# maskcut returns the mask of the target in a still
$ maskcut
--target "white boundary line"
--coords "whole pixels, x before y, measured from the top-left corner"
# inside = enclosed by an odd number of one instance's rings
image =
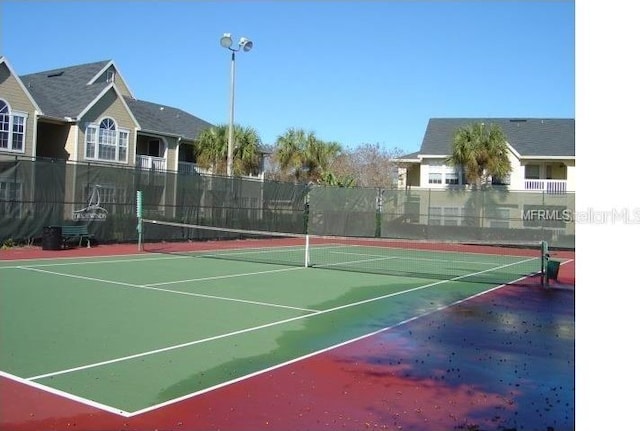
[[[483,265],[492,265],[495,263],[489,262],[484,262],[472,261],[448,259],[436,259],[424,257],[398,256],[388,256],[388,258],[412,261],[444,262],[449,263],[461,263]],[[359,256],[382,257],[384,256],[374,254],[358,253],[335,251],[330,251],[330,253],[337,254],[350,255]]]
[[[145,252],[134,252],[116,255],[110,254],[90,256],[75,256],[53,257],[28,258],[24,259],[0,259],[0,264],[7,262],[17,262],[26,263],[30,262],[51,261],[72,260],[93,259],[102,259],[117,258],[125,256],[139,256],[143,257],[147,254]],[[0,268],[2,268],[1,264]]]
[[[277,304],[226,297],[188,292],[152,287],[155,285],[139,285],[123,282],[95,278],[91,277],[68,274],[28,267],[18,268],[20,269],[65,277],[118,285],[133,288],[143,289],[168,293],[212,299],[243,303],[273,307],[290,309],[308,312],[317,312],[318,310],[304,308]],[[265,271],[253,273],[247,273],[221,276],[217,276],[200,279],[187,280],[179,282],[192,281],[199,281],[255,275],[273,272],[279,272],[287,270],[303,269],[301,268],[287,268],[277,270]]]
[[[194,256],[176,255],[171,256],[155,257],[142,257],[138,259],[120,259],[108,260],[103,257],[99,260],[93,261],[71,262],[33,264],[29,264],[8,266],[0,266],[0,269],[17,269],[29,267],[30,268],[61,266],[84,265],[99,264],[122,263],[136,263],[148,261],[161,260],[176,259],[193,257]],[[75,258],[59,258],[62,259],[77,259]],[[22,262],[17,260],[13,262]],[[144,254],[139,256],[145,256]],[[25,260],[21,261],[25,263]]]
[[[448,279],[356,302],[335,307],[328,309],[267,324],[189,342],[128,356],[101,362],[26,378],[16,378],[12,375],[0,371],[6,377],[21,382],[29,382],[35,387],[33,380],[54,376],[87,369],[177,349],[240,334],[303,319],[392,297],[446,283],[461,280],[476,275],[539,259],[534,257],[477,272],[463,275]],[[534,275],[530,274],[512,281],[437,308],[402,321],[398,323],[329,347],[295,358],[291,360],[199,391],[133,412],[129,412],[100,404],[92,401],[90,405],[126,417],[131,417],[205,393],[212,390],[238,382],[263,373],[319,354],[371,336],[455,305],[518,281]],[[71,394],[41,385],[37,385],[42,390],[80,402],[84,402],[84,399]]]
[[[39,383],[31,381],[0,370],[0,376],[5,378],[45,392],[89,406],[124,417],[134,416],[131,413],[85,398],[48,386],[43,385]]]
[[[193,282],[214,280],[232,278],[247,276],[281,272],[293,271],[307,269],[303,267],[288,267],[278,269],[261,271],[248,273],[231,274],[225,275],[212,276],[199,278],[178,280],[165,282],[151,283],[143,285],[143,287],[152,287],[157,286],[177,284]]]

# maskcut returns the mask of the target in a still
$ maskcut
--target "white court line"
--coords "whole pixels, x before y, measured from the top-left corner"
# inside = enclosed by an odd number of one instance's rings
[[[313,262],[311,262],[313,267],[317,268],[321,268],[337,266],[354,264],[359,263],[379,261],[397,259],[396,257],[390,257],[386,256],[388,257],[382,257],[371,259],[367,259],[352,261],[341,262],[337,263],[325,264],[313,265]]]
[[[537,258],[530,258],[524,260],[476,272],[455,277],[450,279],[442,280],[432,283],[359,301],[352,303],[346,304],[300,316],[298,316],[253,327],[188,342],[123,357],[77,367],[52,372],[27,378],[27,380],[37,380],[42,378],[65,374],[129,360],[178,349],[224,338],[231,336],[255,331],[282,324],[321,315],[348,308],[400,295],[446,283],[460,280],[487,272],[504,268],[518,264],[524,263]]]
[[[21,268],[21,269],[66,277],[111,284],[121,285],[126,287],[150,290],[182,295],[235,302],[279,308],[291,309],[299,311],[310,312],[315,312],[319,310],[316,310],[271,303],[226,297],[173,290],[154,287],[147,285],[139,285],[128,283],[83,276],[68,274],[28,267]],[[258,273],[254,273],[250,274],[238,274],[234,276],[242,276],[260,274]],[[296,269],[300,268],[292,268]]]
[[[188,342],[140,353],[86,365],[30,377],[25,379],[31,381],[41,379],[88,369],[148,356],[191,346],[228,337],[258,330],[297,320],[301,318],[315,315],[324,312],[316,312],[308,315],[299,316],[240,330]]]
[[[206,281],[239,277],[272,273],[291,271],[306,269],[303,267],[289,267],[285,268],[247,273],[213,276],[198,278],[178,280],[165,282],[151,283],[140,286],[142,287],[148,287],[165,285],[186,283],[191,282]]]
[[[45,392],[49,393],[95,408],[124,417],[129,417],[133,416],[131,413],[85,398],[48,386],[43,385],[39,383],[28,380],[0,370],[0,376],[5,378]]]
[[[248,254],[259,253],[267,250],[278,252],[289,252],[292,250],[279,250],[284,249],[298,248],[300,251],[304,251],[304,247],[299,245],[291,246],[278,246],[276,249],[251,247],[245,248],[240,247],[236,248],[227,248],[216,251],[211,249],[187,251],[180,255],[174,254],[166,256],[157,257],[156,252],[151,252],[136,254],[132,254],[129,256],[138,256],[138,258],[125,259],[117,258],[108,255],[102,256],[87,256],[69,257],[26,259],[0,260],[0,264],[4,262],[13,262],[17,263],[16,265],[4,266],[0,266],[0,269],[15,269],[29,267],[44,267],[55,266],[78,265],[103,264],[116,263],[133,263],[149,261],[178,259],[189,258],[214,257],[218,255],[228,255],[243,254],[240,250],[248,250]],[[100,260],[76,262],[58,262],[61,260],[79,260],[82,259],[98,259]],[[46,262],[52,260],[56,263],[28,263],[31,262]],[[149,253],[153,253],[152,257],[148,257]]]
[[[103,260],[75,262],[60,262],[54,263],[32,264],[28,264],[9,266],[0,266],[0,269],[16,269],[45,267],[60,266],[83,265],[99,264],[122,263],[136,263],[150,261],[160,260],[177,259],[193,257],[194,256],[177,255],[172,256],[154,257],[142,257],[136,259],[115,259],[111,260],[105,259],[105,256],[96,258],[101,258]],[[28,262],[28,260],[15,260],[15,262]],[[76,258],[56,258],[59,259],[78,259],[82,257]],[[91,256],[93,257],[83,257],[88,259],[97,257]],[[142,256],[146,255],[138,255]]]
[[[468,261],[464,260],[444,259],[436,259],[423,257],[403,256],[386,256],[390,258],[405,260],[413,260],[424,261],[437,262],[458,263],[462,263],[484,265],[492,265],[495,263],[489,262]],[[351,255],[358,256],[382,257],[384,256],[374,254],[356,253],[350,252],[330,251],[330,253],[337,254]]]

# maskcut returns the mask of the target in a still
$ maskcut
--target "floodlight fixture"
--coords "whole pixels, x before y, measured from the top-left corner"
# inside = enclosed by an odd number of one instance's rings
[[[232,41],[231,34],[229,33],[224,33],[220,40],[220,45],[225,48],[230,49],[231,49]]]
[[[220,45],[224,48],[231,50],[231,70],[230,93],[228,137],[227,150],[227,168],[226,173],[230,178],[233,174],[233,161],[234,139],[234,120],[235,76],[235,53],[241,50],[247,52],[251,50],[253,46],[253,42],[247,38],[241,37],[237,48],[232,47],[233,41],[230,33],[224,33],[220,40]]]
[[[247,52],[251,50],[253,46],[253,42],[250,40],[244,37],[243,36],[240,40],[239,45],[240,49],[241,47],[243,51]]]

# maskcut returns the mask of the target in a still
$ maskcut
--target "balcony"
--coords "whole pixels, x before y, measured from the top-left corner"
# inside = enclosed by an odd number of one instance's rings
[[[525,179],[525,190],[530,191],[534,191],[543,192],[551,194],[565,194],[567,191],[567,180],[554,180],[532,179]]]
[[[164,158],[145,155],[136,155],[136,167],[145,170],[159,171],[163,172],[166,171],[166,161]]]
[[[182,174],[199,175],[203,174],[207,174],[207,170],[202,168],[198,167],[196,163],[187,162],[179,161],[178,164],[178,172]]]

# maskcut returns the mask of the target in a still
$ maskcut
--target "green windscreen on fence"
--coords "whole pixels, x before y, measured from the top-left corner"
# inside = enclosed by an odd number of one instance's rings
[[[314,186],[309,193],[309,214],[308,233],[316,235],[329,235],[371,237],[376,236],[376,219],[379,190],[367,188],[349,188]]]
[[[168,221],[235,228],[303,233],[305,229],[307,186],[287,183],[267,182],[252,178],[236,178],[117,167],[101,164],[67,162],[63,160],[28,160],[17,158],[0,162],[0,238],[1,242],[26,243],[40,240],[44,227],[79,224],[86,224],[99,242],[137,242],[136,191],[143,193],[143,211],[145,216]]]
[[[38,160],[16,157],[0,161],[0,240],[4,243],[27,243],[41,240],[44,227],[85,223],[98,242],[137,242],[136,191],[142,191],[144,218],[202,226],[300,234],[369,238],[396,238],[436,242],[508,245],[525,245],[547,241],[551,247],[575,248],[575,195],[571,193],[551,193],[527,191],[511,191],[502,187],[473,190],[462,187],[442,189],[406,189],[348,188],[266,181],[256,178],[232,177],[117,167],[103,164],[69,162],[62,160]],[[156,241],[164,240],[159,233]]]
[[[573,248],[575,239],[575,225],[572,217],[575,206],[575,195],[571,193],[553,194],[495,189],[476,190],[450,189],[442,190],[429,189],[425,190],[386,190],[382,193],[381,216],[381,236],[392,238],[404,238],[440,241],[498,244],[534,244],[544,240],[554,247]]]

